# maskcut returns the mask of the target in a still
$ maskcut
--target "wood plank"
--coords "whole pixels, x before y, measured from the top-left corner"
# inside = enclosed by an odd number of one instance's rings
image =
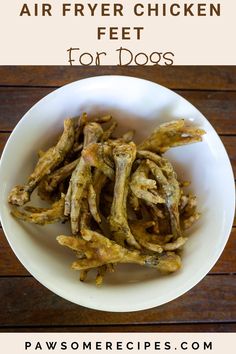
[[[0,229],[0,276],[28,276],[29,274],[28,272],[19,261],[11,249],[7,241],[2,229]],[[236,228],[233,229],[226,247],[217,263],[210,272],[210,274],[214,274],[236,273],[236,265],[235,261],[236,257]]]
[[[208,119],[220,135],[221,134],[236,134],[236,92],[223,92],[219,91],[215,92],[205,91],[188,91],[178,90],[177,92],[197,107]],[[20,119],[35,103],[54,89],[50,88],[14,87],[0,87],[0,105],[1,109],[0,120],[0,131],[9,131],[13,129]]]
[[[6,238],[2,229],[0,229],[0,276],[25,276],[29,275],[28,271],[27,271],[17,258],[11,248]]]
[[[235,262],[236,256],[236,229],[235,226],[232,230],[231,234],[224,250],[221,256],[213,268],[210,272],[211,274],[218,273],[235,273],[236,275],[236,266]]]
[[[102,75],[124,75],[138,77],[152,81],[173,89],[193,89],[216,90],[236,90],[236,66],[175,66],[171,67],[157,66],[147,66],[143,67],[133,66],[105,66],[97,67],[93,66],[89,67],[69,66],[0,66],[0,85],[49,86],[60,86],[73,81],[88,77]]]
[[[231,135],[236,134],[236,92],[226,92],[194,91],[177,91],[181,96],[185,98],[197,108],[209,121],[217,132],[219,134],[229,134]]]
[[[215,275],[213,276],[207,276],[196,286],[190,291],[176,300],[162,306],[149,310],[127,313],[116,313],[91,310],[71,303],[55,295],[45,288],[41,286],[31,277],[23,278],[0,278],[0,327],[6,327],[23,326],[30,327],[31,325],[44,326],[56,326],[60,325],[67,326],[109,325],[136,324],[145,324],[154,325],[168,323],[172,324],[193,322],[209,323],[220,322],[236,322],[236,309],[235,305],[236,289],[236,275]]]
[[[226,149],[228,154],[231,161],[232,166],[234,173],[235,177],[236,175],[236,136],[221,136],[222,141]],[[1,156],[3,149],[7,140],[10,135],[10,133],[3,132],[2,134],[0,131],[0,156]]]
[[[15,127],[18,122],[29,109],[43,97],[53,90],[50,88],[39,89],[37,88],[4,88],[0,87],[0,131],[11,131]]]
[[[205,324],[199,323],[191,323],[185,324],[177,323],[179,324],[149,325],[133,325],[111,326],[70,326],[66,327],[62,326],[56,327],[49,326],[43,327],[20,327],[14,327],[0,328],[0,333],[7,332],[7,333],[16,332],[24,333],[31,332],[33,333],[38,332],[57,332],[61,333],[65,332],[78,333],[87,333],[96,332],[100,333],[109,332],[107,333],[114,332],[132,333],[136,332],[157,333],[163,332],[167,333],[184,332],[194,333],[195,332],[202,332],[206,333],[211,332],[215,333],[218,332],[236,332],[236,323],[209,323]]]
[[[234,177],[236,177],[236,136],[221,136],[221,139],[225,147],[230,159],[231,163],[233,169]]]
[[[10,133],[0,133],[0,158],[2,154],[2,152],[7,141],[10,135]]]

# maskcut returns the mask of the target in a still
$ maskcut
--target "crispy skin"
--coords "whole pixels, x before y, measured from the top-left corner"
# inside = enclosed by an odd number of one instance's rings
[[[53,203],[57,197],[58,192],[52,193],[51,193],[46,190],[44,185],[43,182],[44,178],[39,184],[37,189],[37,193],[40,199],[48,202],[49,203]]]
[[[145,150],[138,150],[137,153],[137,157],[140,159],[148,159],[154,162],[159,165],[160,165],[162,157],[157,153],[155,153],[151,151]]]
[[[64,214],[65,216],[69,216],[70,215],[71,207],[71,202],[72,186],[72,182],[70,178],[69,188],[68,186],[68,188],[65,199]],[[73,176],[73,173],[72,174]],[[72,179],[72,176],[71,177]]]
[[[96,169],[94,173],[93,179],[93,183],[94,189],[96,196],[96,200],[97,208],[99,211],[100,198],[102,189],[106,183],[107,179],[107,175],[106,177],[100,170]]]
[[[109,229],[109,225],[107,221],[107,219],[102,213],[100,209],[100,204],[101,194],[102,190],[106,183],[108,179],[99,169],[95,169],[94,175],[93,178],[93,185],[96,197],[96,204],[97,212],[101,221],[99,223],[99,227],[104,235],[109,238],[111,237],[111,234]],[[104,200],[104,195],[102,195],[103,197]]]
[[[125,142],[128,143],[132,141],[134,136],[135,132],[134,130],[131,130],[127,131],[127,132],[123,134],[121,139]]]
[[[81,157],[78,164],[72,174],[70,181],[68,190],[66,195],[65,206],[65,216],[70,214],[72,234],[76,235],[79,231],[79,220],[81,208],[81,203],[83,196],[84,192],[88,186],[88,185],[91,180],[91,169],[82,156]],[[103,131],[100,125],[94,122],[87,124],[84,128],[84,145],[85,147],[95,142],[101,138]]]
[[[170,148],[183,145],[197,142],[202,141],[202,135],[206,133],[204,130],[192,127],[187,126],[185,120],[181,119],[182,120],[172,121],[161,125],[152,132],[150,136],[141,143],[138,147],[139,150],[148,150],[159,153],[163,153],[170,149]]]
[[[128,144],[117,145],[113,151],[113,155],[116,167],[116,176],[114,190],[114,196],[111,209],[111,214],[109,217],[109,221],[111,230],[117,243],[124,245],[125,240],[129,245],[139,249],[140,247],[131,232],[128,224],[127,217],[127,212],[126,207],[128,191],[128,186],[130,174],[133,162],[135,160],[136,152],[136,145],[132,142]]]
[[[185,215],[186,217],[191,216],[196,212],[197,207],[197,203],[196,196],[191,194],[189,194],[185,196],[186,200],[185,203],[182,207],[181,213]]]
[[[146,222],[142,220],[138,221],[132,222],[130,225],[133,233],[138,241],[142,246],[143,247],[151,251],[161,253],[164,251],[174,251],[179,248],[183,246],[187,240],[188,239],[184,237],[180,237],[175,240],[170,242],[173,236],[171,235],[167,235],[163,236],[154,234],[147,231],[149,227],[154,226],[155,222],[151,221]]]
[[[152,220],[156,221],[160,219],[164,219],[165,217],[165,216],[162,210],[161,209],[162,206],[159,206],[147,201],[145,202],[148,207],[150,214],[150,216],[154,219]]]
[[[152,235],[145,230],[150,227],[155,225],[155,222],[151,221],[147,222],[143,221],[138,221],[130,223],[131,230],[139,244],[143,247],[154,252],[161,253],[163,252],[163,249],[161,245],[156,242],[155,241],[156,235]]]
[[[182,224],[183,229],[186,230],[193,226],[193,224],[195,224],[199,219],[201,215],[200,213],[196,212],[196,213],[189,217],[185,219],[183,219]]]
[[[89,207],[86,193],[85,193],[81,202],[81,211],[80,226],[80,230],[86,229],[90,226],[91,220],[91,215],[89,211]]]
[[[103,130],[100,124],[99,124],[95,122],[91,122],[87,124],[86,124],[84,128],[84,147],[88,146],[88,145],[96,142],[101,138],[103,134]]]
[[[112,156],[112,149],[106,144],[99,144],[93,143],[95,144],[91,144],[84,149],[83,148],[82,155],[83,157],[86,162],[87,163],[91,166],[95,167],[101,171],[102,171],[105,176],[112,180],[114,179],[114,170],[110,165],[106,163],[104,159],[104,155],[108,155],[107,156],[108,159],[111,154]]]
[[[134,136],[135,131],[134,130],[130,130],[125,133],[119,138],[111,138],[107,140],[107,142],[110,146],[114,147],[121,144],[126,143],[128,143],[132,141]]]
[[[166,177],[167,178],[172,179],[174,175],[175,180],[176,178],[176,174],[172,165],[169,161],[160,155],[159,155],[156,153],[150,151],[140,150],[142,151],[137,151],[137,156],[142,159],[145,159],[153,161],[153,162],[159,166]]]
[[[97,213],[96,207],[92,206],[95,210],[91,209],[91,206],[89,202],[89,189],[88,192],[88,198],[82,200],[82,206],[80,222],[80,231],[82,234],[84,229],[85,230],[89,228],[90,227],[91,217],[91,213],[94,218],[94,213],[97,218],[100,215],[96,215],[96,211]],[[96,285],[96,286],[100,286],[102,285],[105,274],[110,267],[108,267],[112,265],[104,265],[97,268]],[[87,274],[89,270],[82,270],[80,275],[80,279],[81,281],[85,281]],[[81,251],[77,251],[77,256],[80,260],[81,259],[85,257],[84,253],[80,250]],[[101,219],[95,221],[100,222],[101,222]],[[94,196],[95,200],[96,198],[96,193]],[[91,187],[92,185],[88,186]]]
[[[82,139],[81,137],[83,133],[83,130],[86,124],[87,124],[88,118],[86,113],[82,113],[79,117],[74,117],[73,120],[78,122],[75,125],[75,134],[74,143],[72,148],[65,161],[66,165],[67,164],[77,157],[78,157],[78,153],[82,150],[83,146],[84,145],[80,142]]]
[[[166,159],[159,155],[150,151],[141,150],[137,152],[138,157],[146,160],[148,165],[152,171],[156,179],[162,187],[165,195],[166,203],[168,209],[170,214],[172,231],[175,238],[180,237],[181,235],[181,230],[179,218],[179,207],[181,200],[182,195],[181,194],[180,185],[178,181],[177,182],[177,177],[173,167],[171,163]]]
[[[89,208],[92,215],[95,220],[99,223],[101,222],[101,218],[98,211],[97,199],[95,190],[92,184],[89,184],[88,189],[88,198]]]
[[[106,264],[104,265],[103,265],[97,268],[96,285],[96,286],[100,287],[102,285],[105,274],[109,271],[110,272],[114,272],[114,269],[113,264]]]
[[[154,233],[159,235],[160,233],[160,225],[163,220],[165,217],[163,212],[160,207],[152,203],[146,201],[145,203],[147,204],[148,210],[150,214],[150,216],[149,216],[155,223],[152,228],[152,230]],[[165,234],[165,235],[169,233],[167,232],[163,233]]]
[[[194,223],[198,221],[201,215],[197,210],[197,207],[196,196],[189,194],[191,195],[185,196],[185,205],[182,205],[182,208],[180,216],[180,221],[183,229],[185,230],[190,228]]]
[[[84,270],[101,266],[105,264],[116,263],[134,263],[155,268],[162,272],[173,272],[179,269],[181,265],[181,260],[179,256],[171,252],[161,255],[143,255],[137,250],[131,251],[108,239],[102,235],[94,231],[88,230],[84,230],[82,234],[83,238],[67,236],[61,235],[57,237],[57,241],[62,245],[70,248],[75,251],[79,250],[84,252],[86,258],[78,260],[72,263],[72,268],[76,270]]]
[[[43,178],[45,176],[51,173],[64,159],[66,155],[72,147],[74,143],[74,122],[70,119],[66,119],[64,122],[64,131],[56,145],[52,147],[46,152],[43,155],[38,161],[34,170],[28,179],[28,182],[24,185],[14,187],[10,193],[8,198],[8,202],[12,204],[22,206],[30,200],[30,196],[33,191],[39,183]]]
[[[65,196],[63,195],[60,200],[54,203],[51,208],[45,209],[47,208],[37,208],[29,207],[26,209],[21,211],[15,207],[13,208],[12,209],[11,214],[15,217],[24,221],[41,225],[43,225],[55,223],[60,221],[64,221],[66,219],[64,215],[64,206]],[[32,212],[27,214],[26,210]]]
[[[185,194],[184,196],[182,189],[181,191],[181,195],[180,199],[179,206],[180,213],[183,212],[184,209],[188,202],[188,198]]]
[[[94,119],[94,121],[100,124],[109,122],[112,118],[112,116],[110,115],[104,115],[106,116],[99,117]]]
[[[163,245],[163,249],[166,251],[173,251],[182,247],[186,242],[188,238],[184,237],[180,237],[175,240],[176,241],[165,243],[167,244]]]
[[[72,233],[75,235],[79,232],[79,219],[81,207],[81,203],[83,196],[84,191],[88,185],[91,177],[90,167],[86,164],[82,156],[76,168],[72,174],[68,191],[66,196],[65,215],[67,215],[68,209],[70,209],[69,212],[70,216]],[[70,208],[67,207],[69,202]]]
[[[114,148],[119,145],[126,143],[128,143],[132,141],[134,136],[134,130],[127,131],[127,132],[123,134],[120,138],[111,137],[112,134],[114,130],[117,125],[115,121],[112,126],[108,128],[108,130],[104,132],[104,136],[103,141],[105,143],[104,145],[105,147],[108,146],[113,149]],[[110,154],[108,149],[107,151],[109,152],[105,155],[107,156],[111,156],[111,152]]]
[[[67,164],[59,169],[54,171],[54,172],[47,176],[41,181],[42,187],[46,191],[50,193],[54,191],[58,185],[68,177],[70,176],[73,171],[76,167],[79,161],[79,158],[75,160],[68,164]]]
[[[84,282],[90,269],[97,270],[96,285],[100,287],[107,271],[114,271],[114,263],[133,263],[154,268],[163,273],[176,272],[181,266],[179,251],[187,240],[182,231],[190,227],[199,219],[200,215],[197,210],[196,197],[190,194],[185,194],[183,188],[187,184],[178,182],[176,174],[170,162],[161,154],[172,147],[199,141],[205,132],[203,130],[188,127],[183,120],[175,121],[160,126],[137,148],[132,141],[134,132],[130,131],[117,138],[111,136],[118,123],[114,122],[104,131],[100,124],[109,122],[112,116],[106,116],[88,121],[87,114],[83,113],[79,118],[76,129],[71,119],[64,122],[64,131],[58,143],[45,152],[39,151],[39,160],[26,185],[14,187],[9,196],[9,202],[20,206],[28,201],[34,188],[38,186],[38,195],[43,199],[54,201],[61,197],[58,201],[54,202],[50,208],[41,208],[29,206],[19,209],[13,206],[12,214],[21,220],[42,225],[70,219],[73,236],[57,236],[57,242],[73,250],[77,260],[72,264],[72,268],[81,271],[80,280]],[[71,175],[69,186],[67,179]]]
[[[110,127],[105,130],[102,137],[102,141],[105,141],[109,139],[116,128],[118,124],[115,120],[110,126]]]
[[[107,177],[100,171],[101,170],[95,169],[93,177],[88,189],[88,197],[89,209],[93,217],[100,225],[104,231],[102,231],[106,234],[108,233],[107,230],[107,223],[100,211],[100,197],[102,189],[107,181]]]
[[[27,185],[18,185],[14,187],[13,187],[8,196],[8,202],[13,205],[16,205],[21,206],[28,202],[30,200],[30,196],[32,192],[30,187],[27,183]]]
[[[29,206],[25,206],[24,209],[25,211],[33,213],[40,213],[48,210],[48,208],[39,207]]]
[[[164,175],[161,168],[151,160],[146,160],[146,162],[153,174],[156,180],[159,184],[165,198],[166,204],[170,215],[171,225],[172,232],[175,239],[182,236],[179,219],[179,209],[178,209],[180,197],[180,190],[178,182],[176,178],[176,175],[172,167],[171,169],[169,162],[167,167],[170,169],[169,173],[168,178]]]
[[[105,123],[109,122],[112,118],[112,116],[111,115],[107,115],[97,118],[93,119],[92,121],[88,122],[88,117],[86,113],[84,112],[79,116],[77,125],[76,129],[75,140],[75,146],[73,147],[73,151],[77,151],[79,144],[79,140],[83,132],[85,125],[89,123],[95,123],[99,125],[103,123]]]
[[[148,177],[149,169],[145,161],[142,161],[141,163],[136,170],[132,175],[130,185],[130,187],[133,193],[136,197],[147,201],[156,204],[160,203],[164,203],[165,201],[161,196],[153,192],[155,191],[157,192],[156,185],[156,181],[153,179],[149,179]]]
[[[169,274],[167,273],[172,273],[180,269],[182,264],[180,256],[176,254],[173,252],[167,252],[163,254],[162,254],[158,257],[157,258],[157,263],[156,268],[162,273]],[[154,263],[152,266],[153,267],[155,267]]]
[[[129,190],[128,196],[128,200],[129,204],[134,210],[134,211],[138,211],[140,207],[139,202],[138,196],[137,198],[136,195],[131,191],[133,190]]]
[[[75,142],[76,146],[74,146],[73,151],[78,145],[79,139],[81,135],[83,132],[83,130],[86,124],[87,124],[88,118],[86,113],[83,113],[79,116],[75,132]]]

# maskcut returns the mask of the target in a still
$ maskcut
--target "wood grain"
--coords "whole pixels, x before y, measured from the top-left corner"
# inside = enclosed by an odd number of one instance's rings
[[[221,139],[229,156],[231,164],[233,169],[234,177],[236,177],[236,136],[221,136]]]
[[[2,229],[0,229],[0,276],[28,276],[29,274],[28,272],[18,260],[11,249],[6,239]],[[214,267],[209,273],[214,274],[236,273],[236,265],[235,261],[236,257],[236,228],[233,228],[228,242],[224,251],[220,258]]]
[[[211,271],[200,283],[187,293],[174,301],[157,308],[133,313],[114,313],[97,311],[78,306],[62,299],[45,288],[32,277],[17,259],[7,242],[2,230],[0,228],[0,332],[107,332],[236,332],[236,309],[235,305],[236,291],[236,228],[232,229],[231,235],[224,251],[217,263]],[[73,81],[88,77],[100,75],[123,75],[134,76],[153,81],[174,90],[193,104],[203,113],[219,133],[228,153],[236,176],[236,66],[200,67],[108,67],[78,67],[62,66],[56,67],[10,66],[0,67],[0,155],[10,133],[19,120],[36,102],[56,88]]]
[[[98,67],[42,66],[2,66],[0,69],[0,86],[4,85],[8,86],[12,85],[23,86],[50,86],[57,87],[76,80],[93,76],[108,75],[124,75],[137,77],[156,82],[172,89],[189,89],[220,90],[236,90],[236,66],[180,66],[167,67],[153,66],[138,67],[130,66],[104,66]]]
[[[194,91],[190,91],[176,91],[185,98],[197,108],[209,121],[217,132],[219,134],[236,134],[236,92],[226,92]]]
[[[235,226],[232,230],[232,231],[226,246],[220,258],[217,262],[215,266],[213,268],[210,273],[235,273],[236,275],[236,266],[235,262],[236,256],[236,230]]]
[[[17,258],[13,252],[6,238],[2,229],[0,229],[0,276],[26,276],[30,274],[27,271]]]
[[[9,133],[0,133],[0,156],[1,158],[2,152],[7,141],[10,135]]]
[[[68,302],[41,286],[31,277],[21,278],[8,278],[0,277],[0,327],[13,326],[30,326],[37,323],[37,326],[46,326],[44,325],[56,326],[60,325],[67,326],[110,325],[136,324],[139,323],[152,325],[168,323],[174,324],[200,321],[201,323],[224,322],[236,322],[236,309],[235,305],[236,289],[236,275],[230,275],[224,276],[218,275],[208,275],[200,283],[187,293],[174,301],[156,308],[148,310],[128,313],[115,313],[91,310]]]
[[[26,327],[22,326],[16,327],[6,327],[0,328],[0,332],[18,332],[22,333],[33,332],[57,332],[61,333],[65,332],[80,333],[86,332],[84,333],[99,332],[97,333],[109,332],[144,332],[149,333],[151,332],[156,333],[167,332],[165,333],[178,332],[188,332],[192,333],[197,332],[236,332],[236,323],[193,323],[183,324],[179,323],[177,324],[168,324],[144,325],[140,324],[132,325],[122,325],[114,326],[110,325],[108,326],[104,325],[100,326],[70,326],[66,327],[62,326],[55,326],[53,327],[50,325],[42,327],[34,326]]]
[[[35,88],[27,88],[23,87],[19,88],[4,88],[0,87],[0,131],[12,131],[18,122],[29,109],[43,97],[45,96],[53,90],[50,88],[39,89]]]
[[[236,134],[236,92],[206,91],[188,91],[178,90],[176,92],[188,100],[198,108],[207,118],[217,131],[220,134]],[[8,131],[12,130],[24,114],[38,101],[49,93],[55,90],[51,88],[18,87],[0,87],[0,131]]]

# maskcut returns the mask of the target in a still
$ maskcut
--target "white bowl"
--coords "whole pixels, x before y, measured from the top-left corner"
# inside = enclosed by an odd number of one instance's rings
[[[10,244],[16,255],[28,271],[47,288],[64,298],[77,304],[99,310],[123,312],[146,309],[163,304],[180,296],[197,284],[210,270],[218,259],[223,250],[231,230],[233,220],[235,203],[234,179],[228,156],[218,135],[203,115],[191,104],[175,93],[157,84],[136,78],[116,76],[101,76],[78,81],[65,86],[55,91],[44,98],[28,111],[15,128],[8,141],[3,152],[0,168],[0,210],[2,226]],[[60,246],[56,241],[56,236],[63,233],[70,234],[68,226],[59,224],[42,227],[21,222],[11,216],[7,200],[7,196],[12,186],[25,182],[36,161],[36,152],[50,145],[54,136],[62,131],[63,121],[66,117],[75,116],[85,111],[90,115],[98,115],[110,113],[118,120],[122,131],[128,128],[135,128],[137,132],[137,141],[145,137],[160,123],[174,119],[185,118],[206,131],[203,142],[173,149],[167,153],[181,177],[192,181],[191,188],[197,195],[199,208],[202,213],[201,220],[189,231],[190,237],[184,248],[182,270],[167,276],[159,276],[155,270],[137,266],[119,266],[116,272],[106,277],[102,288],[96,288],[93,281],[81,284],[78,280],[79,274],[69,268],[75,257],[71,251]]]

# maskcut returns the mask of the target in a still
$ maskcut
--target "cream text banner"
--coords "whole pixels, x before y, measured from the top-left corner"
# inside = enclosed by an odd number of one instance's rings
[[[230,0],[104,0],[38,0],[10,0],[0,2],[0,24],[1,34],[0,65],[174,65],[236,65],[236,47],[235,42],[236,24],[236,0]]]
[[[52,352],[57,354],[88,353],[103,353],[118,354],[143,353],[152,354],[157,353],[161,354],[165,353],[186,354],[192,353],[199,354],[207,353],[216,354],[220,354],[224,353],[231,354],[235,353],[235,334],[231,333],[137,333],[8,333],[0,333],[0,352],[8,354],[38,353],[45,354]]]

